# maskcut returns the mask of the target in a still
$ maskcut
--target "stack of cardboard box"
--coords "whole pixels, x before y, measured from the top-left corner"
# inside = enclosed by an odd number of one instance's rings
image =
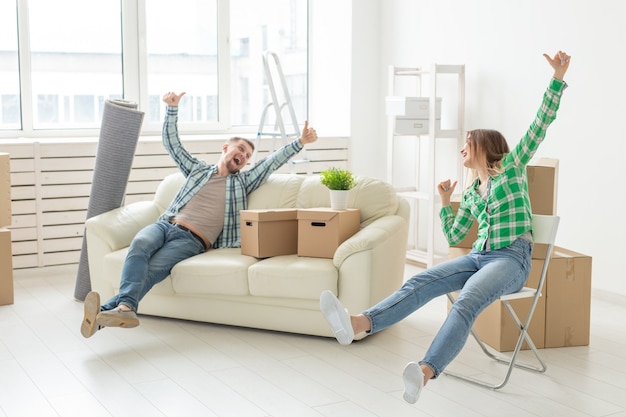
[[[279,209],[257,210],[244,210],[240,211],[241,223],[241,248],[242,254],[260,258],[293,254],[300,256],[324,258],[332,258],[339,245],[359,230],[360,226],[360,210],[356,209],[338,210],[327,208],[316,208],[312,209]]]
[[[8,153],[0,153],[0,305],[13,304],[14,298],[12,259],[11,232],[7,227],[11,225],[11,192],[10,169],[10,158]]]
[[[560,247],[555,247],[553,252],[541,298],[536,308],[528,331],[537,348],[545,348],[589,345],[591,286],[591,257]],[[533,213],[552,215],[557,214],[557,206],[558,160],[549,158],[537,158],[528,165],[527,170],[529,192]],[[502,303],[498,300],[485,309],[476,320],[474,329],[484,342],[501,352],[514,350],[519,334],[519,330]],[[535,244],[530,275],[525,286],[537,286],[545,253],[545,247]],[[457,245],[450,247],[449,257],[453,258],[468,253],[476,237],[476,224],[467,237]],[[511,304],[520,318],[525,319],[530,308],[531,299],[512,300]],[[453,210],[458,210],[459,201],[452,202]],[[524,343],[524,350],[529,347]]]

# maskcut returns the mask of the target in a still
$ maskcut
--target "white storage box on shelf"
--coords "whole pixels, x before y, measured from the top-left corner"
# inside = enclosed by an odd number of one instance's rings
[[[407,118],[420,119],[429,119],[430,101],[429,97],[414,97],[392,96],[388,96],[386,99],[386,114],[392,116],[403,116]],[[435,106],[435,119],[441,119],[441,104],[442,98],[437,98]]]
[[[418,119],[412,118],[396,117],[394,127],[394,134],[399,135],[421,135],[429,133],[429,119]],[[435,131],[439,132],[440,128],[440,119],[435,119]]]
[[[395,135],[421,135],[429,133],[430,123],[430,97],[416,97],[388,96],[386,99],[386,113],[390,116],[395,116],[394,131]],[[435,129],[440,131],[441,107],[441,98],[437,98],[435,104]]]

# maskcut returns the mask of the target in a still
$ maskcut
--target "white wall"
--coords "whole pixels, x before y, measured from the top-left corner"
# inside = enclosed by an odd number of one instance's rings
[[[499,129],[513,145],[531,122],[551,74],[551,69],[542,56],[544,52],[552,54],[560,48],[573,56],[566,80],[570,86],[565,93],[559,113],[537,155],[560,159],[558,213],[562,218],[557,244],[593,257],[593,287],[626,295],[626,276],[622,260],[626,255],[626,219],[624,215],[626,167],[626,127],[621,123],[626,115],[626,89],[621,72],[626,66],[626,56],[624,52],[626,3],[619,0],[583,0],[576,2],[561,0],[529,0],[522,2],[490,0],[357,0],[352,2],[352,106],[351,121],[353,170],[359,174],[385,178],[385,115],[383,106],[389,65],[420,66],[436,63],[466,64],[466,128],[471,129],[480,127]]]

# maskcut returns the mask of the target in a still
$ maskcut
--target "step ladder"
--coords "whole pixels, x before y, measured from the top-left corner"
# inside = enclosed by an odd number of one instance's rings
[[[276,151],[276,140],[279,136],[282,140],[282,146],[300,137],[301,133],[298,125],[296,116],[279,59],[276,53],[269,51],[265,51],[263,55],[263,65],[266,78],[271,96],[271,100],[263,109],[258,128],[257,133],[253,163],[257,162],[258,155],[261,143],[264,137],[271,138],[270,153]],[[290,172],[295,174],[297,165],[305,165],[306,169],[304,170],[307,174],[311,174],[309,160],[306,156],[306,148],[299,153],[300,159],[292,158],[288,163]],[[272,129],[268,131],[266,121],[269,110],[273,110],[275,116],[275,120]],[[283,112],[285,108],[289,110],[289,116],[291,120],[291,130],[287,132],[284,121]],[[280,103],[274,81],[275,76],[279,78],[283,101]],[[270,66],[270,59],[273,59],[274,65]]]

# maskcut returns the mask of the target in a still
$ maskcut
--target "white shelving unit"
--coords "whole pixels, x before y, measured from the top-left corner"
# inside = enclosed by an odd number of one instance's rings
[[[440,225],[438,213],[440,199],[435,185],[447,178],[459,181],[455,193],[461,193],[464,169],[459,152],[465,141],[465,66],[433,64],[426,68],[389,67],[389,80],[386,107],[388,117],[387,152],[387,170],[388,182],[394,185],[398,193],[411,201],[413,210],[411,230],[412,238],[407,249],[407,259],[432,267],[448,253],[436,253],[435,242]],[[413,146],[402,145],[397,142],[401,139]],[[438,166],[444,165],[445,173],[438,172]],[[409,183],[401,185],[400,177]]]

